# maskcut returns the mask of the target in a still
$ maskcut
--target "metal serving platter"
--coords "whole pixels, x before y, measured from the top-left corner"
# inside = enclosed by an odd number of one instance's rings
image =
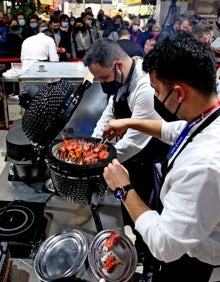
[[[71,277],[79,273],[84,264],[88,251],[88,245],[87,240],[84,235],[80,232],[76,230],[72,230],[69,232],[65,232],[61,234],[54,235],[45,240],[40,247],[35,258],[34,267],[36,274],[41,281],[49,281],[63,277]]]
[[[121,281],[125,282],[130,280],[134,273],[137,266],[137,253],[132,241],[125,235],[121,231],[114,230],[119,237],[120,238],[119,242],[115,245],[107,252],[103,250],[103,246],[105,242],[110,235],[112,231],[111,229],[105,230],[97,234],[91,243],[89,247],[88,258],[89,264],[92,271],[96,278],[99,279],[103,278],[109,282],[121,282]],[[116,266],[112,272],[107,272],[104,267],[103,259],[109,252],[113,252],[114,255],[119,259],[123,261],[123,263]]]

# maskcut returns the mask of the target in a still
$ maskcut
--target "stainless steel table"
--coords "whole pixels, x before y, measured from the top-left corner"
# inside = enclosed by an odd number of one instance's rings
[[[49,193],[42,192],[43,183],[36,183],[28,186],[26,183],[16,181],[12,182],[8,181],[8,174],[9,164],[7,164],[0,176],[0,188],[1,186],[0,200],[8,201],[17,200],[23,200],[31,202],[46,202],[48,199],[45,210],[45,215],[48,220],[46,228],[46,236],[48,237],[54,234],[60,233],[67,229],[76,229],[81,231],[87,238],[90,243],[97,233],[97,231],[91,212],[90,205],[81,205],[68,202],[64,199],[57,196],[53,196]],[[107,191],[105,195],[99,199],[98,203],[100,218],[104,229],[115,229],[123,231],[123,225],[120,202],[115,199],[111,191]],[[36,275],[33,267],[34,257],[22,259],[18,258],[13,259],[13,262],[11,274],[11,282],[36,282],[40,281]],[[93,275],[89,267],[88,267],[81,278],[86,279],[91,282],[96,282],[97,280]]]

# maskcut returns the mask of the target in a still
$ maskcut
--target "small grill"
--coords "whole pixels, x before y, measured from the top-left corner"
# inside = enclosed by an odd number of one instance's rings
[[[67,123],[80,102],[84,93],[92,83],[87,79],[83,79],[85,80],[78,86],[64,80],[62,80],[37,87],[33,85],[25,89],[20,98],[21,103],[25,110],[22,120],[22,127],[25,134],[35,147],[35,151],[40,151],[37,155],[42,157],[46,162],[49,169],[49,173],[52,181],[52,187],[59,195],[68,199],[69,201],[79,203],[91,203],[93,192],[100,198],[105,193],[107,186],[102,175],[104,168],[116,155],[116,150],[112,144],[106,143],[109,153],[107,158],[93,164],[81,165],[66,162],[57,158],[57,150],[63,141],[61,140],[56,140],[57,135]],[[83,139],[86,141],[96,144],[101,140],[91,137],[75,137],[74,139]]]
[[[92,195],[95,191],[99,199],[105,192],[107,187],[102,175],[104,168],[116,155],[116,150],[112,144],[107,143],[108,157],[96,163],[92,164],[81,165],[68,162],[61,160],[57,157],[57,150],[64,141],[57,140],[50,145],[47,156],[48,165],[50,170],[50,175],[55,189],[59,195],[64,197],[68,199],[69,201],[79,203],[90,203],[91,201]],[[100,140],[95,138],[89,137],[78,137],[73,140],[83,140],[86,142],[90,142],[96,145]]]
[[[60,160],[56,157],[56,151],[62,141],[56,139],[61,130],[63,129],[73,114],[80,102],[85,91],[92,85],[93,79],[92,75],[88,74],[80,85],[74,85],[68,81],[62,80],[37,87],[33,86],[27,87],[20,96],[20,104],[25,110],[22,120],[22,128],[26,136],[32,143],[35,151],[38,157],[38,161],[43,160],[46,162],[49,169],[50,178],[46,183],[50,190],[57,192],[57,194],[71,202],[86,204],[90,204],[91,209],[96,226],[98,232],[102,230],[102,225],[97,208],[97,199],[105,193],[107,186],[102,175],[104,168],[116,155],[116,150],[112,144],[107,143],[109,154],[107,158],[94,164],[84,165],[71,164]],[[89,137],[82,137],[91,142],[97,143],[101,140]]]

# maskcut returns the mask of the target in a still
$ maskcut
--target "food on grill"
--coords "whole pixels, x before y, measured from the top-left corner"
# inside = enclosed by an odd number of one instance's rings
[[[102,260],[104,264],[105,270],[108,272],[113,272],[116,266],[120,264],[123,264],[123,261],[117,258],[113,253],[114,252],[109,252],[111,253],[108,256],[104,256]]]
[[[94,164],[105,159],[109,156],[108,145],[106,144],[96,143],[83,139],[74,139],[66,140],[63,136],[63,142],[59,147],[56,156],[58,159],[69,163],[82,165],[93,164]]]
[[[114,230],[112,230],[111,234],[109,236],[106,240],[104,244],[103,245],[103,249],[104,251],[108,251],[115,245],[119,242],[120,238]]]

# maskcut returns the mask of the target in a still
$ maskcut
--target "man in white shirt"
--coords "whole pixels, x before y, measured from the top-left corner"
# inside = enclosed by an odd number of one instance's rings
[[[162,170],[160,199],[162,206],[160,211],[153,209],[142,201],[131,184],[128,173],[116,159],[104,169],[104,177],[109,187],[116,192],[115,196],[119,196],[135,223],[135,227],[142,236],[150,251],[162,263],[157,277],[153,278],[152,282],[195,282],[220,281],[220,149],[219,145],[220,139],[220,104],[216,91],[216,70],[214,54],[209,46],[196,40],[193,35],[182,33],[174,37],[167,37],[156,45],[145,58],[143,69],[150,72],[151,85],[155,90],[155,108],[163,118],[167,110],[174,116],[185,121],[169,122],[139,119],[124,119],[111,121],[105,129],[103,136],[111,132],[111,137],[120,136],[129,128],[149,134],[172,145],[167,157],[168,165],[166,170]]]
[[[28,68],[31,65],[36,62],[43,61],[57,62],[59,59],[57,52],[55,43],[53,39],[53,34],[48,28],[37,34],[27,38],[22,44],[21,51],[21,58],[22,66],[24,70]]]

